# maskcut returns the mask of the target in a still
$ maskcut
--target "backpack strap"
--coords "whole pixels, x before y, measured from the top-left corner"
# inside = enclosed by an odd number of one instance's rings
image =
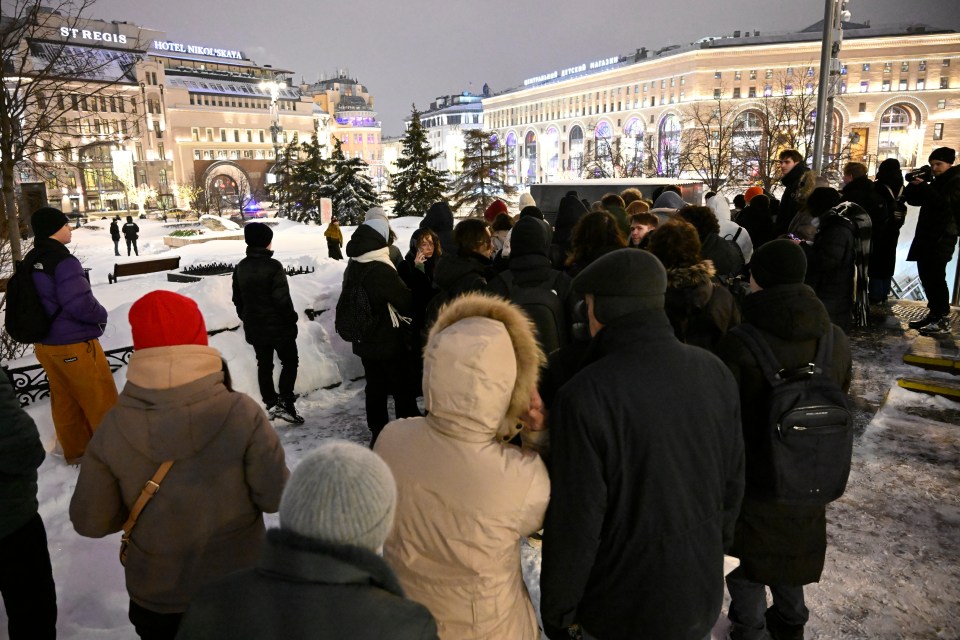
[[[782,367],[769,345],[757,328],[747,323],[741,323],[728,331],[740,338],[754,357],[767,380],[771,386],[779,385],[783,380],[780,374]]]

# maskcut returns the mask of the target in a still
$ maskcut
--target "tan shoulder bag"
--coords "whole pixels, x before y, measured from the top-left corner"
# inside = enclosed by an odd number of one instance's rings
[[[134,527],[141,512],[158,491],[161,483],[174,462],[173,460],[169,460],[162,463],[151,479],[145,484],[132,509],[127,520],[122,527],[123,531],[119,556],[122,565],[126,565],[127,553],[131,532]]]

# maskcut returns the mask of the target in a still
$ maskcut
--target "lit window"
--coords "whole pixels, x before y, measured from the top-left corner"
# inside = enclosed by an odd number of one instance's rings
[[[935,123],[934,128],[933,140],[937,140],[938,141],[943,139],[943,135],[944,125],[943,123]]]

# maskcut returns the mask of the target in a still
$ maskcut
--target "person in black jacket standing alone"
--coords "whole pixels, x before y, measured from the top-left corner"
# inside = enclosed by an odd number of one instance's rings
[[[960,224],[960,166],[952,166],[956,159],[955,149],[943,147],[934,150],[929,157],[930,166],[933,177],[932,184],[919,179],[912,180],[906,187],[904,196],[908,204],[920,207],[915,236],[907,257],[907,261],[916,261],[918,274],[928,300],[928,313],[924,318],[909,323],[910,328],[932,333],[948,332],[950,328],[950,308],[946,275],[946,268],[952,258],[957,242]]]
[[[114,244],[115,254],[116,256],[120,256],[119,245],[121,234],[118,223],[120,218],[116,215],[111,222],[109,228],[112,240]]]
[[[746,461],[746,488],[730,554],[739,558],[741,565],[726,577],[731,600],[728,616],[732,624],[730,640],[801,640],[809,612],[804,602],[803,585],[819,581],[826,553],[826,508],[822,505],[787,505],[771,501],[768,494],[774,482],[768,461],[769,447],[764,434],[769,428],[768,397],[772,390],[759,364],[742,338],[734,332],[723,336],[716,351],[738,380]],[[757,328],[782,367],[790,371],[814,361],[819,340],[832,331],[831,375],[845,392],[851,381],[851,356],[848,340],[840,328],[832,324],[827,310],[808,285],[803,284],[807,264],[803,250],[790,239],[775,239],[754,252],[752,261],[751,292],[743,302],[743,322]],[[773,606],[767,610],[766,587],[772,591]]]
[[[550,416],[551,450],[549,468],[552,490],[544,527],[541,584],[541,610],[545,633],[552,640],[565,639],[572,623],[580,623],[584,639],[642,638],[680,640],[703,640],[718,619],[723,599],[723,552],[731,541],[743,491],[744,457],[736,381],[721,361],[707,350],[679,343],[664,310],[667,273],[657,258],[646,250],[622,249],[605,254],[586,267],[574,280],[574,290],[585,295],[592,340],[582,369],[561,389]]]
[[[286,273],[281,263],[272,258],[272,229],[263,223],[253,222],[245,225],[244,234],[247,245],[247,256],[236,266],[233,276],[233,300],[238,315],[243,322],[246,341],[254,347],[257,361],[260,393],[271,419],[279,418],[299,425],[305,421],[296,411],[294,389],[298,367],[298,352],[296,343],[298,315],[291,300]],[[274,353],[280,358],[279,394],[273,381]]]
[[[138,236],[139,232],[139,228],[137,224],[133,222],[132,216],[127,216],[126,221],[122,228],[122,232],[126,242],[127,255],[130,256],[131,246],[135,255],[139,256],[137,245]]]
[[[776,235],[781,235],[786,233],[789,225],[800,208],[799,198],[800,194],[800,181],[804,174],[809,170],[803,162],[803,156],[797,151],[793,149],[786,149],[779,154],[779,165],[781,172],[781,182],[784,186],[784,191],[781,197],[777,213],[775,229]]]

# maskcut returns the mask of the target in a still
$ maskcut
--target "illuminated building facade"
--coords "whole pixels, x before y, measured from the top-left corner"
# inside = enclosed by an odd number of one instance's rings
[[[430,108],[420,114],[420,121],[432,151],[442,154],[430,164],[435,169],[448,171],[454,177],[461,169],[465,145],[463,132],[472,129],[483,128],[483,115],[482,96],[476,96],[466,91],[456,95],[441,96],[431,103]],[[484,85],[484,95],[489,95],[489,89]],[[404,122],[409,123],[409,117]]]
[[[301,86],[301,92],[310,97],[321,110],[331,116],[329,128],[329,139],[332,146],[334,137],[341,141],[343,154],[348,158],[361,158],[369,165],[369,176],[379,191],[385,189],[387,180],[384,170],[381,140],[381,123],[376,118],[376,113],[373,109],[374,101],[367,88],[349,75],[346,70],[341,70],[333,77],[313,84]]]
[[[484,126],[496,133],[510,160],[510,178],[515,183],[545,182],[583,177],[585,164],[602,149],[616,149],[622,167],[636,175],[678,175],[679,147],[690,109],[697,104],[721,105],[735,113],[738,137],[733,142],[745,148],[761,134],[765,100],[815,94],[820,52],[820,26],[815,25],[802,33],[764,36],[737,32],[731,37],[706,38],[688,46],[614,57],[544,74],[525,81],[524,86],[483,100]],[[924,164],[931,149],[941,146],[960,147],[960,34],[916,26],[907,28],[874,28],[867,25],[845,25],[840,82],[834,113],[834,152],[838,157],[867,163],[872,172],[884,158],[897,157],[905,169]],[[812,131],[813,121],[791,124]]]

